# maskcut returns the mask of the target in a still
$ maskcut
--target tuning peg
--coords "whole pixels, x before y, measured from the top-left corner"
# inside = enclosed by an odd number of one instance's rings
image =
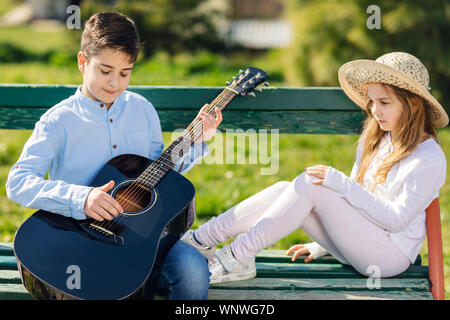
[[[239,75],[244,73],[245,72],[241,69],[240,71],[239,69]]]
[[[269,86],[269,82],[265,81],[263,84],[267,87]]]
[[[230,81],[226,81],[226,85],[230,85]]]
[[[252,97],[256,97],[256,94],[252,91],[253,92],[249,92],[248,95]]]
[[[260,87],[256,87],[255,89],[260,92],[262,92],[262,88]]]
[[[233,80],[236,80],[238,78],[235,76],[233,76]]]

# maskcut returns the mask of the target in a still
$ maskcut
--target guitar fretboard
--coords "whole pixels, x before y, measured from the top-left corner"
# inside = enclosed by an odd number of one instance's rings
[[[149,187],[154,188],[159,182],[175,165],[189,150],[192,146],[203,134],[203,124],[201,119],[195,118],[189,125],[173,143],[138,177],[136,182],[143,184]],[[204,111],[209,114],[214,116],[216,115],[215,108],[224,109],[233,98],[237,95],[236,91],[229,87],[226,87],[209,105]]]

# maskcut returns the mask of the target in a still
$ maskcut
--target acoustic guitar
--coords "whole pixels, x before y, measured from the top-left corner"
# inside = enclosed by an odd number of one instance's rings
[[[14,250],[23,285],[35,299],[117,299],[152,298],[165,256],[170,249],[192,225],[195,215],[195,189],[191,182],[173,169],[177,161],[181,159],[203,132],[201,119],[194,119],[176,140],[155,160],[132,154],[124,154],[116,157],[107,162],[89,185],[95,187],[102,186],[111,180],[115,180],[115,186],[108,193],[120,203],[124,212],[112,220],[98,221],[91,218],[78,220],[42,210],[33,213],[17,230],[14,241]],[[258,68],[250,67],[238,74],[209,105],[205,111],[215,116],[215,107],[222,109],[237,95],[254,94],[252,90],[262,83],[266,84],[267,74]]]

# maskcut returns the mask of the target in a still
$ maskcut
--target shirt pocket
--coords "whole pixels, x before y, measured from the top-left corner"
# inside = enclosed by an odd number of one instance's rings
[[[135,154],[143,156],[148,158],[149,157],[150,147],[151,145],[150,136],[149,132],[145,131],[137,131],[126,134],[127,143],[128,145],[127,153]]]

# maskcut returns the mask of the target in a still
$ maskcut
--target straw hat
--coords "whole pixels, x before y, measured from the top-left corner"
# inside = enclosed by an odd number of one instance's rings
[[[420,60],[410,54],[402,52],[391,52],[383,55],[374,61],[372,60],[357,60],[346,63],[339,69],[338,74],[340,84],[343,90],[350,99],[363,109],[365,109],[369,101],[367,91],[369,83],[375,82],[389,84],[412,92],[424,98],[431,111],[432,124],[437,128],[444,127],[448,124],[449,118],[441,104],[431,95],[429,85],[429,75],[427,70]]]

